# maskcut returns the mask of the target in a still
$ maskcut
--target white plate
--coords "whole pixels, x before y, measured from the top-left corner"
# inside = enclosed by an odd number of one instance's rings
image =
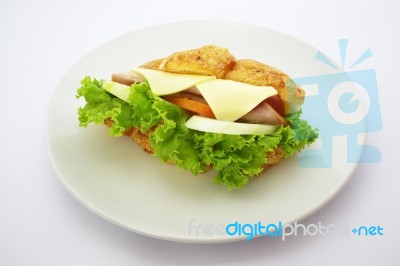
[[[148,236],[175,241],[209,243],[243,240],[246,236],[231,236],[217,232],[217,225],[227,225],[236,221],[243,223],[267,223],[278,222],[289,223],[301,220],[317,211],[333,198],[349,179],[357,164],[346,164],[343,155],[347,152],[345,140],[337,138],[333,151],[333,166],[329,168],[301,168],[296,157],[286,160],[268,170],[260,177],[253,180],[243,190],[230,192],[225,187],[212,184],[213,172],[195,177],[189,173],[163,163],[145,153],[128,138],[111,138],[104,126],[78,127],[77,110],[84,103],[75,98],[76,90],[80,85],[80,80],[87,75],[108,79],[111,73],[138,66],[147,61],[166,56],[176,51],[194,48],[207,44],[214,44],[228,48],[236,58],[251,58],[278,67],[295,78],[329,73],[333,71],[313,58],[317,50],[298,40],[280,33],[262,28],[243,24],[223,22],[184,22],[157,26],[129,33],[113,40],[95,49],[79,61],[65,76],[55,91],[50,103],[47,116],[46,135],[48,149],[53,166],[66,189],[85,206],[103,218],[122,227]],[[323,126],[319,130],[330,130]],[[365,141],[361,137],[360,144]]]

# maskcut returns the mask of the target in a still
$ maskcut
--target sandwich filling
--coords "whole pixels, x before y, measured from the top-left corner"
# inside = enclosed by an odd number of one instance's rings
[[[146,81],[135,83],[122,89],[128,97],[124,100],[104,89],[110,82],[86,77],[81,82],[81,86],[77,91],[77,98],[83,97],[87,104],[78,110],[80,126],[86,127],[89,123],[102,124],[109,120],[109,135],[118,137],[128,133],[133,128],[149,138],[150,144],[148,151],[163,161],[172,163],[183,169],[190,170],[195,176],[212,168],[217,172],[213,182],[217,184],[224,184],[231,190],[244,187],[248,183],[250,178],[259,174],[264,170],[266,165],[271,165],[283,158],[287,158],[306,147],[317,138],[317,132],[304,120],[300,119],[301,111],[290,113],[284,117],[286,124],[277,125],[271,134],[227,134],[194,130],[188,127],[186,123],[193,114],[178,106],[154,94]]]

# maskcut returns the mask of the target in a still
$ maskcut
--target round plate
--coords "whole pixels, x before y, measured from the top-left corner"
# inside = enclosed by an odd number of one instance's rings
[[[298,156],[283,161],[252,180],[244,189],[230,192],[225,187],[212,184],[213,171],[197,176],[164,163],[144,152],[127,137],[116,138],[110,137],[105,126],[94,126],[79,128],[77,118],[77,109],[85,103],[75,98],[76,90],[80,85],[80,80],[87,75],[99,78],[109,79],[112,73],[139,66],[145,62],[166,56],[176,51],[197,48],[207,44],[213,44],[228,48],[237,59],[250,58],[277,67],[295,78],[312,77],[323,77],[336,72],[315,59],[316,49],[296,39],[281,33],[250,25],[226,22],[207,22],[202,21],[161,25],[132,32],[117,38],[95,49],[84,57],[66,74],[55,91],[48,108],[46,128],[46,141],[52,163],[63,185],[78,201],[103,218],[122,227],[148,236],[182,242],[210,243],[243,240],[246,236],[230,236],[225,231],[225,226],[232,223],[290,223],[301,220],[317,211],[333,198],[349,179],[357,163],[346,163],[347,146],[345,139],[333,136],[325,141],[333,143],[332,148],[323,152],[305,152],[302,159]],[[307,98],[304,107],[304,117],[309,118],[322,133],[330,131],[335,126],[320,122],[315,117],[312,101]],[[357,143],[364,144],[364,138],[360,137]],[[360,151],[354,155],[359,158]]]

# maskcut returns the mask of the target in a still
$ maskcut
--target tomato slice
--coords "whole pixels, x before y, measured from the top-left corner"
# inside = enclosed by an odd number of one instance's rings
[[[164,96],[163,98],[169,102],[170,102],[184,109],[200,115],[212,118],[216,118],[212,111],[209,105],[189,99],[184,97],[168,96]]]

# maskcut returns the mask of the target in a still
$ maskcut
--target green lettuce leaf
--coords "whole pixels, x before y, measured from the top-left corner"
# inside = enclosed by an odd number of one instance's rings
[[[124,130],[132,126],[132,118],[131,118],[133,111],[129,104],[113,96],[104,90],[102,88],[102,81],[94,79],[93,80],[89,77],[85,77],[81,82],[81,86],[77,91],[76,98],[84,97],[86,104],[85,106],[78,109],[78,115],[79,125],[86,128],[88,124],[92,123],[99,124],[103,124],[105,119],[110,118],[113,122],[112,126],[109,129],[109,133],[113,136],[119,136],[123,135]]]
[[[251,177],[260,173],[267,162],[266,154],[278,146],[282,148],[285,157],[290,157],[296,152],[300,151],[314,141],[318,136],[317,132],[304,120],[300,118],[301,112],[292,113],[287,118],[292,127],[282,126],[272,135],[230,135],[215,133],[209,133],[191,130],[184,125],[189,116],[187,112],[177,106],[166,101],[152,93],[147,83],[134,84],[130,87],[131,92],[127,102],[120,100],[102,89],[102,81],[86,77],[82,80],[82,84],[77,93],[77,98],[84,97],[87,105],[78,109],[79,125],[86,127],[89,123],[102,124],[107,117],[114,121],[108,132],[113,136],[121,136],[125,130],[131,127],[138,127],[142,133],[148,133],[155,156],[165,162],[169,161],[181,168],[189,170],[194,174],[202,173],[212,166],[217,173],[214,182],[225,185],[230,190],[241,188],[246,185]]]
[[[150,140],[154,151],[154,155],[165,162],[170,161],[177,165],[178,167],[189,170],[194,174],[198,174],[205,171],[206,165],[200,160],[198,151],[192,148],[195,145],[193,136],[194,132],[186,127],[184,124],[188,117],[188,113],[177,106],[166,101],[152,93],[147,83],[132,85],[132,90],[128,100],[134,111],[132,115],[133,121],[132,125],[139,128],[144,134],[157,125],[156,129],[150,134]]]
[[[299,152],[312,143],[317,139],[318,135],[318,131],[312,127],[309,123],[301,118],[301,111],[300,111],[289,114],[286,118],[290,122],[290,126],[283,126],[277,131],[273,135],[278,136],[276,135],[281,135],[280,147],[283,149],[285,158],[292,156],[295,152]]]
[[[213,181],[217,184],[225,184],[230,190],[243,187],[248,183],[250,177],[258,174],[263,170],[262,166],[267,163],[266,154],[276,148],[280,141],[280,136],[250,135],[228,135],[216,133],[210,133],[196,132],[196,140],[202,160],[207,164],[212,165],[217,172],[217,175]]]

